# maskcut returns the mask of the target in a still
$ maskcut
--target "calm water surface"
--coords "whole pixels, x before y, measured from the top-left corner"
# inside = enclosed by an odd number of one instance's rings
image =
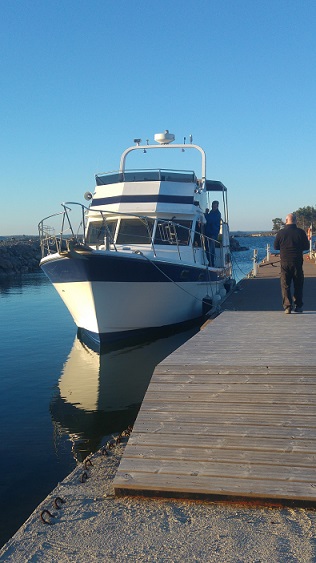
[[[76,328],[69,314],[54,289],[42,273],[27,275],[18,280],[0,280],[0,454],[2,462],[2,476],[0,482],[0,504],[2,508],[0,524],[0,545],[4,544],[15,532],[47,494],[73,469],[78,461],[82,461],[91,451],[95,451],[112,436],[134,422],[143,396],[156,365],[195,333],[196,329],[153,341],[103,353],[99,355],[81,343],[76,336]]]
[[[118,350],[109,350],[99,355],[82,344],[76,337],[76,328],[68,312],[54,289],[42,273],[24,276],[19,279],[0,280],[0,454],[2,462],[2,473],[0,483],[0,504],[2,508],[0,524],[0,545],[4,544],[15,532],[47,494],[81,461],[92,451],[96,451],[111,436],[121,431],[134,422],[143,396],[156,365],[195,333],[197,329]],[[241,245],[250,247],[249,251],[233,253],[235,274],[239,280],[248,273],[252,266],[252,247],[259,248],[259,259],[264,258],[267,242],[273,241],[272,237],[263,237],[255,240],[246,237],[238,239]]]

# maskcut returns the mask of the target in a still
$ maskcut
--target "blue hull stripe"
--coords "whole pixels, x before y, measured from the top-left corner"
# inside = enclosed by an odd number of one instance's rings
[[[101,198],[94,198],[92,202],[91,207],[97,207],[101,205],[107,205],[121,203],[160,203],[183,204],[193,204],[193,196],[183,196],[167,195],[155,194],[149,195],[143,194],[145,195],[120,195],[111,197]]]
[[[101,334],[92,332],[80,327],[78,328],[77,335],[80,340],[91,348],[98,352],[105,352],[108,346],[109,349],[121,348],[123,341],[125,345],[130,345],[151,340],[155,338],[164,338],[167,336],[173,335],[178,332],[190,329],[196,328],[196,332],[198,332],[198,328],[205,317],[200,316],[193,319],[170,325],[166,325],[159,327],[147,327],[144,329],[140,329],[127,331],[103,333]]]
[[[78,255],[78,257],[65,258],[61,257],[41,264],[43,270],[52,283],[85,282],[165,282],[190,283],[194,282],[213,281],[217,280],[216,272],[207,272],[205,268],[192,267],[179,264],[178,265],[143,259],[123,257],[114,253],[111,255],[91,254],[87,256]]]

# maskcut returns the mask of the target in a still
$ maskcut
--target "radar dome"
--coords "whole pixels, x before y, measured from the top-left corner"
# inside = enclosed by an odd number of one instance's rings
[[[166,130],[164,131],[166,132],[155,134],[154,137],[155,141],[159,143],[160,144],[168,144],[174,141],[175,139],[175,135],[168,132],[170,131]]]

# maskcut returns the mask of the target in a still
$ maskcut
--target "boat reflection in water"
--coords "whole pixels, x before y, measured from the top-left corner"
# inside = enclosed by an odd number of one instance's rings
[[[77,461],[81,461],[89,454],[97,450],[114,434],[121,432],[134,422],[156,365],[196,333],[199,328],[194,328],[187,331],[118,349],[107,349],[98,353],[91,349],[77,336],[67,360],[64,365],[58,385],[58,390],[50,405],[55,434],[55,442],[57,450],[62,446],[66,435],[71,441],[73,455]]]

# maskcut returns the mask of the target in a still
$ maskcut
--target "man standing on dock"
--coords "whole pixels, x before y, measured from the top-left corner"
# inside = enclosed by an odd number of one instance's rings
[[[278,232],[275,238],[274,245],[274,250],[280,250],[281,268],[281,273],[280,278],[282,295],[283,307],[286,314],[290,314],[292,309],[291,284],[293,280],[294,290],[293,298],[294,302],[294,311],[298,313],[303,313],[303,286],[304,282],[303,263],[303,252],[309,249],[310,245],[306,234],[304,230],[297,227],[296,222],[296,217],[294,213],[287,214],[285,227]]]

